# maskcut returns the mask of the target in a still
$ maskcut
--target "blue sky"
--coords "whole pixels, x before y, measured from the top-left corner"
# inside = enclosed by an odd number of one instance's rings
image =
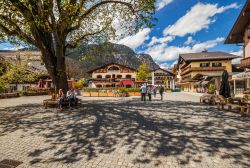
[[[242,55],[242,51],[241,47],[234,45],[225,45],[224,41],[238,16],[246,0],[157,0],[156,4],[157,10],[155,16],[158,20],[156,26],[150,29],[148,27],[143,29],[135,35],[126,37],[116,42],[122,44],[124,44],[132,48],[139,53],[147,53],[151,55],[155,61],[163,67],[171,67],[176,61],[180,52],[181,53],[200,52],[205,49],[209,51],[222,51],[240,55]],[[5,43],[0,45],[0,49],[10,49],[14,47],[9,44]],[[239,59],[233,61],[235,62],[239,61]]]
[[[130,46],[137,52],[142,52],[150,54],[158,64],[159,64],[163,67],[171,67],[177,60],[179,53],[200,52],[205,49],[209,51],[222,51],[240,55],[242,55],[242,51],[241,47],[234,45],[225,45],[224,41],[237,18],[246,0],[160,0],[156,3],[165,3],[162,8],[157,10],[155,16],[158,20],[157,25],[151,29],[146,28],[142,30],[137,34],[121,40],[118,43],[124,44]],[[240,60],[234,60],[235,64]]]

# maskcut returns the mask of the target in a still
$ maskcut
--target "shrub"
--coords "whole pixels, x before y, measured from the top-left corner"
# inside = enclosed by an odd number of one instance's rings
[[[78,81],[73,83],[73,86],[77,89],[82,89],[84,85],[84,79],[82,79],[78,80]]]
[[[0,93],[4,92],[7,88],[7,83],[3,80],[0,78]]]
[[[210,94],[214,94],[215,92],[215,85],[214,84],[210,84],[208,90]]]

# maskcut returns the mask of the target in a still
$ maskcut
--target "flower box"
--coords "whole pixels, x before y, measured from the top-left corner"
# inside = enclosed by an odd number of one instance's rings
[[[99,95],[97,96],[102,97],[107,97],[108,95],[108,94],[103,92],[99,92]]]
[[[93,97],[99,97],[99,93],[97,92],[90,92],[90,96]]]
[[[109,97],[114,97],[114,94],[112,92],[108,92],[107,95]]]
[[[90,92],[82,92],[82,95],[85,97],[90,97],[91,96]]]
[[[140,96],[142,94],[139,92],[128,92],[128,95],[131,96]]]

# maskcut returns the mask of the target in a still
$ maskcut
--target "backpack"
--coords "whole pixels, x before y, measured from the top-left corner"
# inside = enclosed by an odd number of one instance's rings
[[[161,93],[165,92],[164,91],[164,88],[162,86],[159,91]]]

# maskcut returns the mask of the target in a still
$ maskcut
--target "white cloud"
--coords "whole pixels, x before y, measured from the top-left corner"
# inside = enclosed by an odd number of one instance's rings
[[[163,64],[159,64],[160,68],[165,69],[170,69],[170,64],[166,63],[161,63]]]
[[[177,65],[177,61],[178,60],[174,61],[171,63],[161,63],[159,64],[160,68],[167,69],[172,69],[173,68],[176,63]]]
[[[232,60],[232,64],[240,64],[240,60],[242,59],[243,55],[243,49],[238,50],[240,51],[231,52],[231,54],[236,55],[241,57],[242,58],[237,58]]]
[[[210,40],[205,42],[194,44],[196,45],[190,46],[181,46],[183,47],[175,46],[169,46],[166,44],[160,44],[153,46],[150,47],[145,51],[146,53],[151,55],[155,61],[160,62],[168,61],[172,61],[176,60],[181,53],[191,53],[200,52],[204,50],[205,49],[213,48],[215,46],[219,43],[225,40],[223,39],[225,38],[219,37],[214,40]]]
[[[166,43],[170,42],[174,40],[174,37],[172,36],[168,36],[160,38],[158,38],[154,36],[151,38],[150,44],[149,42],[148,46],[154,46],[152,45],[159,44]]]
[[[194,51],[204,51],[202,50],[212,48],[214,47],[219,43],[224,41],[225,39],[223,37],[219,37],[219,38],[214,39],[216,40],[211,40],[206,42],[200,43],[195,44],[192,48]]]
[[[172,2],[174,1],[172,0],[157,0],[156,3],[156,9],[159,10],[163,8]]]
[[[188,34],[194,34],[203,29],[208,29],[209,25],[215,22],[215,18],[213,18],[215,15],[223,12],[229,9],[236,8],[240,7],[235,3],[232,4],[227,6],[218,7],[218,4],[211,4],[197,3],[196,5],[192,7],[190,11],[189,11],[174,24],[167,27],[162,33],[166,36],[170,35],[174,36],[178,36],[182,37]]]
[[[140,46],[147,40],[149,39],[149,34],[151,30],[152,29],[146,28],[143,29],[136,34],[131,36],[128,36],[124,38],[117,42],[118,44],[122,44],[132,48],[133,49],[135,49]]]
[[[184,44],[189,45],[190,44],[194,44],[196,41],[191,37],[193,36],[189,36]]]

